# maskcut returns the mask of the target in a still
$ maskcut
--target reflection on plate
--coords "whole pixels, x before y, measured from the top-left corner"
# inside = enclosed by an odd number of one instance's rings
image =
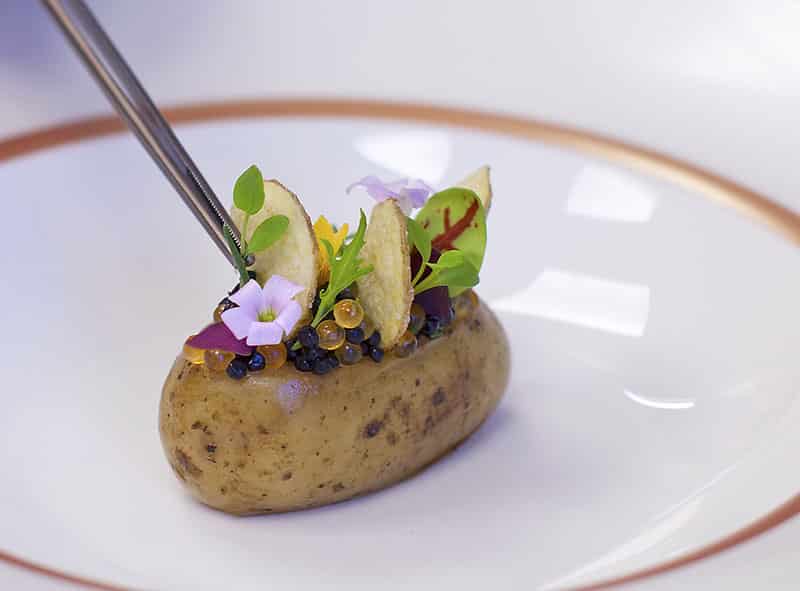
[[[453,176],[489,161],[493,166],[494,190],[490,247],[480,290],[506,323],[514,351],[512,384],[500,409],[477,434],[443,462],[391,490],[332,507],[301,513],[240,520],[205,509],[183,495],[162,459],[155,425],[160,383],[180,341],[206,314],[229,270],[133,139],[124,134],[92,139],[12,159],[0,166],[0,181],[17,221],[0,238],[6,282],[0,289],[7,338],[0,345],[7,409],[0,417],[0,460],[8,467],[0,510],[2,552],[62,572],[136,588],[318,588],[423,588],[440,586],[556,589],[579,586],[680,563],[742,539],[797,511],[800,479],[789,452],[800,444],[796,354],[800,338],[798,251],[776,233],[692,191],[698,188],[759,218],[800,242],[800,221],[759,196],[638,152],[639,173],[618,163],[626,148],[555,128],[490,116],[423,108],[315,103],[254,103],[222,108],[223,118],[180,128],[179,133],[214,187],[226,187],[251,160],[301,195],[312,216],[323,209],[337,219],[353,219],[362,201],[344,196],[344,186],[366,173],[421,176],[438,185],[458,180]],[[117,129],[103,121],[0,144],[0,159],[29,148]],[[181,109],[178,119],[214,118],[214,107]],[[421,123],[356,118],[362,115],[416,117]],[[586,154],[553,146],[537,139],[585,148]],[[284,120],[254,116],[271,112],[298,115]],[[674,183],[642,170],[674,173]]]

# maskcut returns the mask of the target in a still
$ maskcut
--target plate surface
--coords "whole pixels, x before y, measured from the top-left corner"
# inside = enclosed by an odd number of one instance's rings
[[[789,452],[800,445],[796,352],[800,344],[798,250],[776,232],[675,183],[577,152],[517,137],[440,125],[358,119],[298,117],[209,122],[179,128],[179,134],[222,198],[242,168],[253,162],[298,193],[313,217],[322,212],[335,220],[352,220],[368,200],[344,196],[344,186],[366,174],[420,177],[441,187],[486,162],[492,163],[495,197],[489,223],[490,241],[479,293],[495,307],[507,327],[514,351],[512,383],[500,408],[481,430],[453,454],[408,482],[362,499],[308,512],[238,520],[207,509],[186,498],[163,459],[155,423],[161,383],[184,337],[201,325],[233,276],[133,139],[123,135],[85,141],[12,160],[0,166],[0,182],[15,221],[0,237],[2,263],[8,279],[0,288],[6,337],[0,345],[0,366],[7,381],[6,410],[0,417],[0,460],[6,468],[0,499],[0,550],[40,565],[123,586],[166,589],[213,588],[364,588],[447,587],[562,588],[614,578],[690,554],[750,525],[798,493],[800,478]],[[443,504],[454,487],[461,491],[459,504]]]

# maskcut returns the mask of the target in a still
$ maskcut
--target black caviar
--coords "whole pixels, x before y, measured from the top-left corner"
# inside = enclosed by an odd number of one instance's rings
[[[306,325],[299,330],[298,335],[298,339],[302,346],[309,348],[316,347],[319,342],[319,336],[316,331],[315,328],[310,325]]]
[[[239,380],[245,377],[248,370],[248,363],[246,358],[237,357],[230,362],[226,371],[229,377]]]
[[[348,342],[355,344],[360,344],[364,339],[364,333],[363,329],[359,326],[345,330],[345,337]]]
[[[381,336],[379,331],[375,330],[366,341],[370,347],[376,347],[380,344],[381,340]]]
[[[303,372],[308,372],[312,370],[312,362],[304,356],[297,356],[294,361],[294,365],[297,370]]]
[[[325,351],[320,348],[315,346],[302,350],[302,354],[311,361],[314,361],[321,357],[325,355]]]
[[[266,360],[263,354],[255,350],[250,357],[247,364],[247,369],[252,372],[260,371],[264,369],[266,365]]]
[[[333,368],[329,361],[327,357],[320,357],[314,361],[312,370],[314,374],[323,375],[329,372]]]
[[[371,359],[377,363],[382,361],[384,354],[384,350],[379,347],[373,346],[369,348],[369,355]]]

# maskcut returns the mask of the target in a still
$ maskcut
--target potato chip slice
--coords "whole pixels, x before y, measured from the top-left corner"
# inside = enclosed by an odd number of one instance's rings
[[[284,186],[276,180],[269,180],[265,183],[265,202],[262,210],[251,216],[248,225],[246,239],[250,239],[255,229],[268,217],[279,214],[285,215],[290,221],[285,233],[275,244],[255,255],[256,261],[252,269],[256,272],[257,280],[263,285],[271,275],[278,274],[306,289],[295,298],[308,315],[317,289],[317,280],[320,262],[317,241],[308,215],[297,197]],[[241,232],[245,213],[233,205],[231,212],[232,219]],[[295,328],[302,326],[302,318]]]
[[[357,280],[359,298],[367,314],[374,323],[382,338],[382,348],[388,349],[395,345],[408,326],[410,309],[413,298],[413,290],[411,284],[410,253],[407,235],[407,218],[395,200],[388,199],[377,204],[372,210],[365,236],[365,244],[361,251],[361,256],[366,264],[374,265],[373,271]]]
[[[490,208],[492,197],[492,191],[490,181],[490,167],[487,165],[481,167],[459,182],[454,186],[470,189],[477,194],[487,212]]]

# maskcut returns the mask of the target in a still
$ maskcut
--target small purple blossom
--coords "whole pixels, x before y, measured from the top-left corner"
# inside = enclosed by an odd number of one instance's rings
[[[239,306],[226,310],[221,316],[223,322],[238,339],[246,339],[247,345],[254,346],[280,343],[285,335],[290,333],[302,315],[302,308],[292,298],[302,291],[303,287],[296,285],[280,275],[273,275],[268,279],[263,288],[253,279],[228,298]]]
[[[410,214],[413,209],[422,207],[434,190],[422,180],[405,178],[389,182],[385,182],[373,175],[369,175],[350,185],[346,190],[348,194],[356,187],[364,188],[371,197],[379,202],[389,199],[395,199],[406,215]]]

